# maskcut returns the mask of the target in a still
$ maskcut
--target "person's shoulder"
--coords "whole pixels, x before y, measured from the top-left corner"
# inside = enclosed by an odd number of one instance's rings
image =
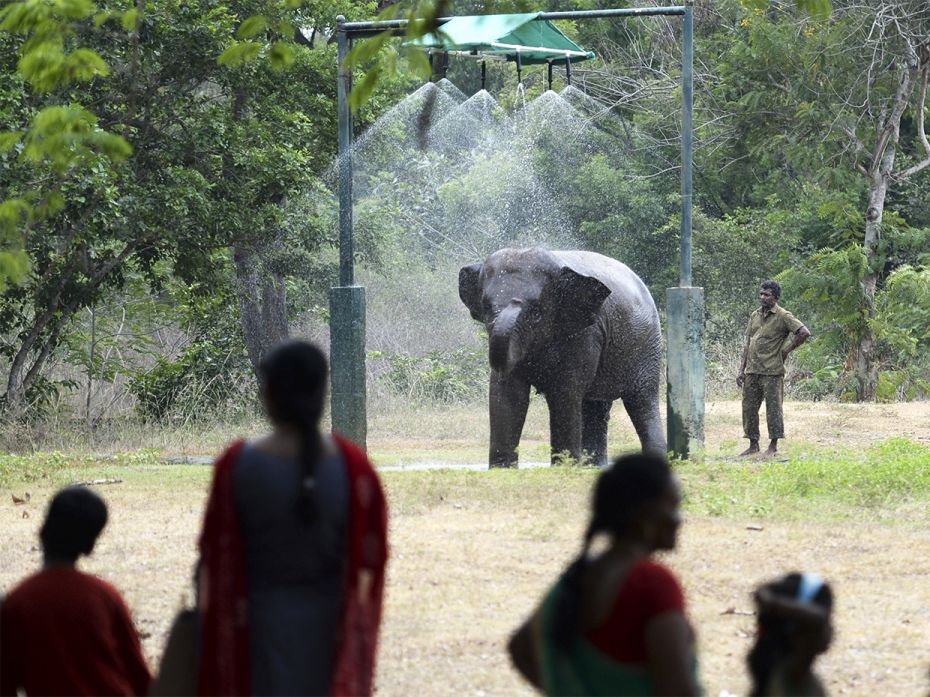
[[[42,583],[41,576],[42,572],[40,571],[23,579],[13,586],[3,597],[0,606],[4,612],[8,612],[20,605],[20,603],[28,602],[28,598]]]
[[[99,602],[104,606],[110,608],[110,612],[115,612],[119,614],[124,614],[128,613],[128,607],[125,600],[117,587],[108,581],[95,575],[81,573],[84,592],[88,595],[92,595],[97,597]]]
[[[788,309],[776,304],[775,309],[778,316],[789,325],[792,331],[804,324]]]
[[[636,563],[630,572],[631,590],[656,611],[675,610],[683,610],[685,602],[683,589],[679,581],[673,572],[663,564],[652,559],[644,559]]]
[[[645,558],[637,562],[631,570],[631,575],[635,574],[637,577],[647,579],[651,582],[670,582],[679,585],[678,580],[673,571],[660,562],[650,558]]]

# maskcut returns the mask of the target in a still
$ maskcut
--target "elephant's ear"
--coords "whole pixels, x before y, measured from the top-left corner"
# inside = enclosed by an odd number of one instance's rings
[[[472,317],[478,321],[484,321],[481,312],[481,298],[480,275],[482,264],[473,264],[461,268],[459,274],[459,295],[461,300],[469,310]]]
[[[576,333],[593,324],[601,305],[612,292],[606,285],[594,277],[582,275],[567,267],[563,267],[558,276],[547,287],[544,293],[552,293],[552,302],[559,317],[558,322],[559,329],[567,336]]]

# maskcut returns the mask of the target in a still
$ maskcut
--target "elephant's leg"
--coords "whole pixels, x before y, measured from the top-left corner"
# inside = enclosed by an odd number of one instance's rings
[[[516,467],[518,460],[517,451],[528,408],[530,391],[529,384],[497,370],[492,370],[489,389],[490,437],[489,467]]]
[[[551,464],[560,464],[566,455],[575,462],[579,462],[582,454],[582,403],[580,397],[556,393],[547,393],[546,398],[549,410],[550,422]]]
[[[586,400],[582,402],[582,448],[590,459],[590,464],[599,467],[605,467],[607,463],[607,437],[609,418],[612,405],[612,401]]]
[[[636,398],[630,398],[624,399],[624,405],[640,440],[643,451],[648,451],[663,455],[667,453],[667,446],[659,409],[658,395],[652,396],[640,396]]]

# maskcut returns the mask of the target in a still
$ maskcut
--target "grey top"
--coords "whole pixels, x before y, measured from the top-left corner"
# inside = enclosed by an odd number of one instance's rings
[[[342,456],[332,456],[317,463],[316,484],[319,519],[312,525],[305,524],[298,515],[297,504],[301,478],[300,462],[269,455],[246,443],[236,463],[234,474],[235,506],[243,537],[248,587],[252,683],[255,695],[288,694],[313,695],[329,693],[342,598],[348,516],[348,477]]]

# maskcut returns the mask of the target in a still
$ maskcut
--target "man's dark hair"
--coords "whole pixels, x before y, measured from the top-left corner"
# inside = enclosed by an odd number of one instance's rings
[[[761,288],[766,289],[771,291],[777,301],[780,297],[781,293],[781,289],[780,285],[777,281],[773,280],[766,280],[761,283]]]
[[[108,513],[106,505],[100,496],[85,487],[74,486],[63,489],[56,494],[50,503],[40,534],[44,553],[47,558],[75,562],[79,556],[90,554],[99,535],[107,523]]]

